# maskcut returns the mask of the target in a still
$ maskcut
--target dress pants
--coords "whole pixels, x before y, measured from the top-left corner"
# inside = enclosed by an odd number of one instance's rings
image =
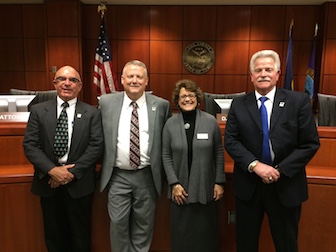
[[[92,210],[93,194],[81,198],[75,199],[70,196],[66,187],[68,186],[61,186],[56,189],[52,197],[41,197],[41,204],[43,215],[44,225],[45,241],[49,252],[87,252],[91,251],[91,216]]]
[[[298,207],[289,208],[282,205],[276,191],[275,184],[265,184],[260,181],[252,198],[250,201],[244,201],[236,197],[236,238],[237,252],[258,252],[258,244],[260,231],[265,211],[268,217],[272,236],[276,251],[279,252],[297,252],[298,250],[297,242],[298,236],[298,227],[301,211],[301,203]]]
[[[157,198],[157,194],[151,172],[151,166],[144,167],[146,168],[135,170],[124,170],[114,167],[113,174],[109,185],[108,202],[108,210],[111,221],[110,226],[110,231],[111,247],[113,252],[148,252],[151,244],[153,232]]]

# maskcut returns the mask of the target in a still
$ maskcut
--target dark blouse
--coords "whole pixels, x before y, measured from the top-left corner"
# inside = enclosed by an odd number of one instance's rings
[[[188,145],[188,167],[189,171],[190,171],[192,159],[192,145],[195,128],[196,110],[192,110],[194,111],[187,111],[189,112],[183,111],[182,112],[182,113],[184,121],[184,126],[186,133]]]

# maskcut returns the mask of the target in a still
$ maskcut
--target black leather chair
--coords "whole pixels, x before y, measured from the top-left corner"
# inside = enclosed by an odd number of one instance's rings
[[[242,96],[246,94],[246,92],[233,93],[223,94],[219,94],[203,92],[204,96],[204,110],[214,116],[217,116],[215,115],[222,112],[214,100],[215,99],[233,99],[237,97]]]
[[[336,126],[336,96],[334,95],[330,95],[318,93],[317,95],[318,101],[318,125],[321,126]]]
[[[56,90],[38,91],[27,90],[15,89],[10,89],[10,94],[17,95],[36,95],[36,97],[32,100],[28,106],[28,111],[30,111],[31,106],[38,103],[52,99],[56,97],[57,93],[57,91]]]

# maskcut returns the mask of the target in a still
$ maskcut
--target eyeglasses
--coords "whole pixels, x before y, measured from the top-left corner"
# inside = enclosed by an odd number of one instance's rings
[[[76,84],[80,82],[80,80],[76,78],[72,77],[73,78],[67,78],[62,76],[60,76],[54,79],[55,82],[64,82],[68,79],[69,81],[70,82]]]
[[[179,96],[179,99],[184,100],[188,97],[190,99],[195,99],[196,97],[196,95],[194,94],[189,94],[187,95],[183,95]]]

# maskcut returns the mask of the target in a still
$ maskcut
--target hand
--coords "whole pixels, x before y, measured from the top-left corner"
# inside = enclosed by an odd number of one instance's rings
[[[216,184],[215,183],[214,190],[214,195],[213,197],[215,200],[216,201],[222,198],[223,198],[224,191],[224,187],[222,185]]]
[[[280,173],[278,170],[271,166],[261,162],[258,162],[256,166],[253,170],[253,172],[254,172],[262,179],[263,183],[270,184],[276,182],[277,182],[280,177]]]
[[[74,164],[67,164],[69,165],[60,166],[56,166],[49,171],[48,173],[53,181],[51,181],[49,180],[50,183],[48,184],[56,186],[55,182],[64,185],[70,182],[74,179],[74,175],[67,170],[70,169],[74,167],[76,165]]]
[[[173,186],[172,191],[172,201],[175,201],[178,205],[182,205],[185,202],[187,202],[187,200],[186,198],[188,195],[184,189],[180,184],[177,184]]]
[[[48,183],[50,186],[50,187],[54,189],[60,186],[62,184],[58,182],[52,178],[50,178],[48,182]]]

